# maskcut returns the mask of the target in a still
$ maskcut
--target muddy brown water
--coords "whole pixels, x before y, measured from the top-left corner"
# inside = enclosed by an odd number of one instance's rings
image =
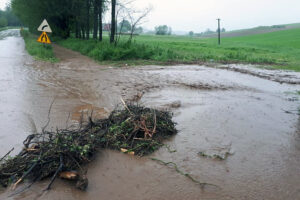
[[[1,189],[0,199],[127,199],[190,199],[246,199],[295,200],[300,199],[300,122],[297,112],[300,96],[295,93],[300,90],[299,84],[289,84],[268,80],[273,78],[253,76],[225,69],[208,68],[204,66],[171,66],[167,67],[151,66],[135,68],[117,68],[100,66],[95,62],[79,54],[54,45],[55,52],[61,61],[55,64],[34,61],[24,50],[24,43],[17,30],[0,31],[0,155],[3,155],[14,146],[16,154],[22,146],[22,142],[28,134],[38,131],[46,124],[50,104],[55,99],[50,115],[51,122],[48,128],[64,128],[68,124],[76,123],[82,112],[89,112],[92,108],[96,117],[105,117],[120,101],[120,97],[129,100],[136,100],[145,105],[162,109],[169,109],[173,112],[179,133],[165,143],[177,152],[171,153],[164,147],[150,157],[138,158],[107,150],[101,151],[94,162],[87,165],[89,184],[87,192],[78,191],[71,183],[57,179],[51,191],[42,192],[50,180],[45,180],[35,184],[28,190],[20,195],[10,196],[13,191]],[[210,186],[203,189],[171,168],[161,165],[149,159],[152,157],[176,163],[180,169],[199,181],[213,184],[219,187]],[[270,76],[289,80],[286,75],[288,73],[294,82],[300,79],[299,73],[276,71],[270,72]],[[210,156],[228,156],[224,161],[201,156],[200,152]],[[251,71],[257,70],[250,67]]]

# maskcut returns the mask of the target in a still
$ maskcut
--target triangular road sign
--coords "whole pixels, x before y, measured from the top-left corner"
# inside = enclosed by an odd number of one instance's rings
[[[41,43],[44,43],[51,44],[51,42],[47,34],[45,33],[47,32],[43,32],[40,36],[37,41]]]
[[[46,19],[44,19],[40,26],[39,25],[38,31],[52,33],[52,31],[49,24],[48,23]]]

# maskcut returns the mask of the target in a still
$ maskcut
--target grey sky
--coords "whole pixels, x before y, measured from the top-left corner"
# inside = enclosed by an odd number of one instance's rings
[[[216,18],[220,17],[222,20],[222,26],[229,30],[253,27],[263,25],[270,25],[300,22],[300,0],[183,0],[137,0],[136,4],[140,7],[150,4],[154,7],[154,9],[149,17],[148,23],[146,25],[147,27],[152,28],[159,24],[166,24],[170,26],[175,30],[184,30],[188,31],[191,30],[199,32],[209,28],[215,30],[217,23]]]
[[[140,8],[152,5],[154,9],[148,17],[148,22],[144,26],[152,30],[156,26],[165,24],[171,26],[175,30],[189,31],[192,30],[196,32],[203,31],[208,28],[215,30],[217,27],[216,18],[220,17],[222,20],[222,26],[229,30],[247,28],[263,25],[270,25],[300,22],[300,0],[136,0],[135,5]],[[6,3],[10,0],[0,0],[0,8],[4,8]]]
[[[6,4],[7,4],[7,2],[11,1],[9,0],[0,0],[0,9],[4,10],[2,9],[4,9]]]

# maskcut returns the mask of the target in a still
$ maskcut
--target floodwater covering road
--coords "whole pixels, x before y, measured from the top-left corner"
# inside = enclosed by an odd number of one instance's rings
[[[103,67],[88,58],[69,50],[54,45],[55,54],[61,61],[55,64],[34,61],[24,50],[24,43],[17,30],[0,31],[0,157],[12,148],[16,147],[15,154],[22,146],[22,142],[28,134],[40,130],[46,124],[50,104],[55,99],[50,114],[50,124],[48,128],[63,128],[68,124],[77,122],[82,112],[94,109],[96,117],[105,117],[120,102],[120,98],[137,101],[145,105],[165,109],[169,109],[173,112],[179,133],[166,143],[177,152],[170,153],[165,147],[149,157],[139,158],[108,150],[101,151],[94,162],[87,165],[89,186],[86,192],[79,191],[69,182],[57,180],[50,191],[42,192],[50,180],[45,180],[34,185],[28,191],[11,197],[12,191],[1,189],[0,199],[112,199],[146,199],[179,199],[211,199],[220,200],[229,199],[246,200],[250,199],[291,200],[300,199],[300,122],[298,112],[300,96],[296,93],[300,90],[299,80],[300,74],[275,71],[265,73],[257,69],[260,74],[268,74],[264,76],[254,76],[255,68],[251,68],[251,74],[236,72],[232,66],[217,68],[201,66],[171,66],[167,67],[151,66],[135,68],[121,68]],[[189,179],[179,174],[173,169],[159,164],[149,159],[151,157],[174,162],[183,171],[199,181],[216,185],[219,187],[209,186],[203,189]],[[293,84],[284,83],[289,81],[288,77],[292,78]],[[210,157],[224,157],[224,161]]]

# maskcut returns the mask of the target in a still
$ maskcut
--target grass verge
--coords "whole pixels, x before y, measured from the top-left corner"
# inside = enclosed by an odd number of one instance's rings
[[[57,43],[64,47],[77,51],[84,55],[88,56],[98,61],[103,62],[109,61],[114,63],[123,62],[125,61],[130,64],[135,63],[154,62],[154,63],[159,61],[166,62],[171,59],[175,60],[179,58],[179,55],[172,50],[159,47],[159,45],[150,45],[138,42],[129,43],[125,40],[120,41],[116,46],[110,44],[108,38],[105,38],[104,41],[100,42],[96,40],[83,40],[74,38],[70,38],[65,40],[58,40]]]
[[[265,65],[269,68],[273,68],[289,70],[300,71],[300,29],[287,30],[241,37],[223,38],[220,47],[215,38],[209,38],[207,39],[183,36],[163,36],[143,35],[135,37],[134,41],[130,46],[127,42],[126,36],[122,37],[119,44],[116,48],[109,44],[108,37],[105,37],[102,43],[91,40],[87,41],[73,38],[58,41],[59,44],[65,47],[79,52],[101,62],[107,63],[111,63],[122,66],[125,63],[129,65],[158,64],[183,64],[216,63],[233,63],[256,64]]]
[[[3,31],[8,29],[8,27],[2,27],[1,26],[0,31]]]
[[[51,62],[57,62],[58,60],[55,56],[53,52],[53,49],[51,45],[46,45],[44,46],[43,44],[39,43],[35,40],[39,37],[30,33],[26,30],[21,30],[21,34],[24,39],[26,47],[26,49],[30,55],[31,55],[37,60],[41,60]]]

